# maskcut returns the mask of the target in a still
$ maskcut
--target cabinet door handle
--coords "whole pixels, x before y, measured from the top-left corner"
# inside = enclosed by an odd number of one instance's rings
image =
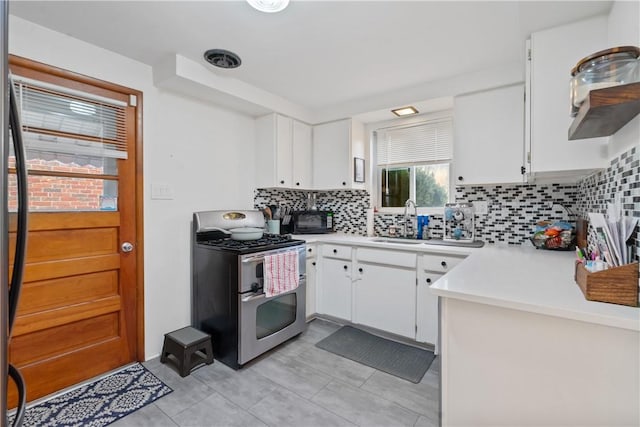
[[[337,249],[333,249],[333,253],[336,254],[337,254]]]
[[[432,280],[429,278],[427,278],[426,281],[427,283],[431,283]]]
[[[312,249],[310,248],[308,248],[308,252],[311,253],[312,251]]]
[[[359,268],[358,270],[361,274],[363,272],[363,268]]]
[[[349,268],[347,267],[349,266],[345,265],[343,266],[344,270],[347,270]]]
[[[315,266],[316,264],[315,260],[313,263],[312,261],[312,265]]]
[[[281,179],[280,184],[284,184],[285,182],[286,181],[282,180]]]
[[[446,268],[447,267],[447,263],[444,261],[442,261],[441,264],[441,266]]]
[[[346,182],[343,181],[342,184],[344,186],[346,186]]]
[[[296,182],[296,186],[299,186],[301,184],[298,182]]]
[[[462,181],[460,182],[464,181],[464,180],[463,176],[458,176],[458,181]]]

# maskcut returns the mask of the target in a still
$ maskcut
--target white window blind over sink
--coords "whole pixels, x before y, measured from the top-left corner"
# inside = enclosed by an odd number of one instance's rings
[[[377,130],[377,165],[382,166],[391,165],[448,161],[452,159],[452,153],[453,127],[451,118],[444,118],[407,126]]]

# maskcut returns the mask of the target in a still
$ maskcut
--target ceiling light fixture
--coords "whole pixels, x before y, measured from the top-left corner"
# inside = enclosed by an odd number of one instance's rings
[[[248,3],[254,8],[262,12],[271,13],[279,12],[285,9],[289,5],[289,0],[247,0]]]
[[[399,117],[411,115],[419,113],[418,112],[418,111],[415,107],[411,106],[406,106],[408,107],[403,107],[391,110],[392,113]]]

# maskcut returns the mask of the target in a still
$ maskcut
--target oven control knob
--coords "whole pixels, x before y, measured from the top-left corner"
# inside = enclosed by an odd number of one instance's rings
[[[256,292],[257,292],[259,288],[259,284],[254,282],[254,283],[251,284],[251,291],[255,293]]]

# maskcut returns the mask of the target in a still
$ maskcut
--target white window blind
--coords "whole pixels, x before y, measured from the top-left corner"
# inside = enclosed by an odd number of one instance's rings
[[[125,104],[118,101],[90,95],[83,96],[79,92],[44,83],[37,82],[19,77],[13,77],[26,149],[45,151],[56,153],[76,154],[100,157],[127,159],[127,144],[125,128]]]
[[[377,165],[382,166],[400,164],[405,164],[447,161],[452,159],[452,118],[445,118],[408,126],[377,130]]]

